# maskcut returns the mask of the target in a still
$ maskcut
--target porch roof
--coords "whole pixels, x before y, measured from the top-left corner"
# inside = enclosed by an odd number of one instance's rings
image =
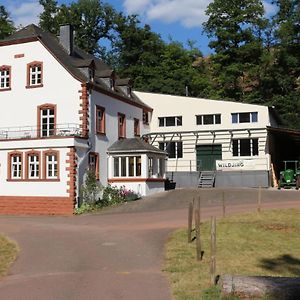
[[[117,141],[110,146],[107,151],[109,154],[112,153],[128,153],[132,152],[137,153],[154,153],[161,154],[166,156],[168,154],[164,151],[159,149],[139,138],[130,138],[128,139],[121,139]]]

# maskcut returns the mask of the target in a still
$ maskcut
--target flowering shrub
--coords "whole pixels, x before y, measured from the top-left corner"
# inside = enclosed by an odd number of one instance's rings
[[[124,200],[125,201],[132,201],[136,200],[140,198],[140,196],[133,191],[129,189],[126,189],[125,186],[122,186],[120,189],[120,195]]]
[[[81,186],[81,195],[83,202],[75,211],[76,214],[79,214],[96,211],[104,207],[117,205],[124,202],[136,200],[141,197],[133,191],[129,189],[127,189],[123,186],[119,188],[115,186],[108,185],[105,187],[101,187],[97,181],[95,177],[93,172],[87,171],[85,179],[85,183]]]

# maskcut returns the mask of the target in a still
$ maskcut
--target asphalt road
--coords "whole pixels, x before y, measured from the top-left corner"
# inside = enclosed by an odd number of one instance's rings
[[[0,299],[49,300],[86,299],[117,300],[165,300],[172,299],[167,279],[162,270],[164,251],[164,245],[170,233],[178,227],[186,226],[187,220],[187,205],[191,198],[201,196],[202,218],[207,218],[212,215],[220,216],[222,210],[221,206],[222,192],[225,192],[226,209],[228,213],[235,213],[245,211],[255,211],[258,191],[254,189],[226,190],[215,189],[207,190],[186,189],[162,193],[139,201],[125,204],[119,207],[107,210],[99,214],[69,217],[24,217],[0,216],[0,232],[17,241],[21,250],[18,259],[13,265],[8,276],[0,281]],[[295,207],[300,208],[300,191],[289,191],[263,190],[262,195],[263,209],[279,207]]]

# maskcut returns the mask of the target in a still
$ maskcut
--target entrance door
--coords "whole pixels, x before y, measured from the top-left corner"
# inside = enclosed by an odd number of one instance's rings
[[[196,147],[197,167],[197,171],[211,171],[216,169],[216,160],[221,160],[222,158],[222,145],[198,145]]]

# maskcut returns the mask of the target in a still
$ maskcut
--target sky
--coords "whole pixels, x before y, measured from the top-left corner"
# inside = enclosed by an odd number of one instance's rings
[[[208,46],[209,40],[203,32],[202,25],[207,19],[205,12],[207,5],[213,0],[102,0],[113,6],[116,10],[124,12],[126,14],[138,14],[143,24],[149,24],[153,30],[161,35],[164,40],[169,41],[170,39],[181,42],[186,46],[188,40],[196,41],[195,46],[199,48],[205,56],[212,52]],[[25,26],[32,23],[38,24],[38,15],[42,12],[42,8],[39,4],[38,0],[0,0],[0,4],[4,5],[9,12],[16,26],[20,25]],[[271,4],[271,0],[265,0],[264,5],[267,17],[275,13],[275,7]],[[59,4],[63,3],[67,4],[73,1],[68,0],[58,0]]]

